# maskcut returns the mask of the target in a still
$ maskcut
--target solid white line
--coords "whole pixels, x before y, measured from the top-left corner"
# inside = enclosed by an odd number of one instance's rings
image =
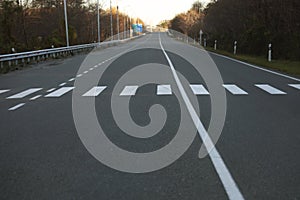
[[[29,99],[32,101],[35,100],[41,97],[43,95],[38,95]]]
[[[48,90],[47,91],[47,92],[51,92],[55,90],[57,88],[52,88]]]
[[[273,71],[267,69],[251,64],[241,61],[235,59],[222,55],[212,52],[209,51],[209,53],[216,55],[220,57],[222,57],[236,62],[242,64],[246,65],[253,68],[261,70],[267,72],[283,77],[293,80],[298,81],[300,81],[300,79],[293,77],[283,74]],[[206,51],[205,49],[204,51]]]
[[[66,85],[66,82],[62,83],[58,86],[62,86]]]
[[[82,75],[83,74],[78,74],[77,77],[81,77]]]
[[[157,85],[157,95],[172,95],[172,93],[171,86],[169,85]]]
[[[233,179],[220,154],[219,154],[210,137],[203,125],[199,117],[194,109],[192,104],[189,99],[182,85],[174,67],[172,62],[165,51],[161,42],[160,33],[159,36],[159,40],[160,46],[170,66],[172,73],[177,85],[181,95],[185,103],[188,110],[201,138],[202,142],[203,142],[207,149],[212,149],[209,153],[210,158],[214,166],[228,196],[230,200],[242,200],[244,199],[237,185]]]
[[[8,109],[9,111],[13,111],[25,105],[25,103],[21,103],[17,105]]]
[[[192,90],[195,95],[209,95],[209,93],[203,85],[199,85],[194,84],[190,85],[190,86]]]
[[[265,91],[270,94],[275,95],[281,95],[286,94],[286,93],[282,91],[275,88],[274,87],[267,84],[256,84],[255,86]]]
[[[223,84],[223,87],[227,89],[231,94],[236,95],[248,95],[248,93],[242,89],[240,88],[236,85],[232,84]]]
[[[75,80],[75,78],[71,78],[70,80],[69,78],[69,82],[71,82]]]
[[[290,84],[288,85],[292,87],[300,90],[300,84]]]
[[[60,97],[70,91],[74,89],[74,87],[63,87],[45,96],[46,97]]]
[[[134,96],[135,95],[138,88],[138,86],[126,86],[121,93],[120,96]]]
[[[23,98],[29,95],[41,90],[43,88],[32,88],[27,90],[26,90],[22,92],[9,97],[6,98],[8,99],[16,99]]]
[[[94,87],[87,92],[82,96],[86,97],[95,97],[97,96],[108,87],[106,86],[99,86]]]
[[[4,89],[6,90],[0,90],[0,94],[10,91],[9,89]]]

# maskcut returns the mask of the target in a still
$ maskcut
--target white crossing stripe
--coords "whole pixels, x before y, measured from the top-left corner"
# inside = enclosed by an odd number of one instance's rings
[[[8,109],[9,111],[13,111],[25,105],[25,103],[21,103]]]
[[[233,84],[223,84],[223,87],[227,89],[231,94],[236,95],[247,95],[248,93],[242,89],[237,86]]]
[[[191,85],[190,86],[192,90],[195,95],[209,95],[209,92],[207,91],[203,85],[193,85],[195,84]]]
[[[134,96],[135,95],[138,88],[138,86],[126,86],[121,93],[120,96]]]
[[[270,94],[275,95],[279,95],[286,94],[286,93],[282,91],[275,88],[274,87],[267,84],[256,84],[255,86],[265,91]]]
[[[55,90],[57,88],[52,88],[48,90],[47,91],[47,92],[51,92]]]
[[[8,99],[16,99],[23,98],[29,95],[41,90],[43,88],[32,88],[27,90],[26,90],[22,92],[9,97],[6,98]]]
[[[83,96],[88,97],[93,97],[97,96],[108,87],[106,86],[98,86],[94,87],[84,94]]]
[[[32,101],[35,100],[41,97],[43,95],[38,95],[29,99]]]
[[[6,90],[0,90],[0,94],[10,91],[9,89],[4,89]]]
[[[63,86],[67,84],[64,82],[65,83],[62,83],[58,86]]]
[[[288,85],[292,87],[300,90],[300,84],[290,84]]]
[[[45,96],[46,97],[60,97],[70,91],[74,89],[74,87],[63,87]]]
[[[171,86],[169,85],[158,85],[157,88],[157,95],[172,95],[172,93]]]

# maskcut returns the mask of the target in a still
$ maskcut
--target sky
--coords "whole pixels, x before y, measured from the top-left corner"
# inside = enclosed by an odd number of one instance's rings
[[[112,6],[116,7],[118,5],[121,12],[127,11],[128,15],[135,18],[138,17],[142,19],[146,24],[151,25],[157,25],[160,21],[172,19],[175,15],[180,13],[185,12],[190,9],[192,5],[196,0],[112,0]],[[100,2],[103,2],[105,7],[109,7],[109,0],[100,0]],[[205,3],[209,2],[209,0],[200,0],[200,2]]]

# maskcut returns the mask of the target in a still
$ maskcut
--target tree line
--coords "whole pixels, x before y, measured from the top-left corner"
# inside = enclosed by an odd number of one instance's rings
[[[207,40],[207,45],[213,46],[215,40],[218,40],[218,48],[229,51],[233,51],[234,40],[238,42],[238,53],[250,54],[252,55],[265,56],[268,49],[268,44],[272,43],[273,56],[277,59],[285,59],[300,60],[300,0],[212,0],[205,8],[199,1],[194,3],[188,12],[179,14],[169,22],[169,28],[183,33],[193,38],[199,39],[199,34],[200,28],[204,33],[203,37]]]
[[[0,54],[12,53],[12,47],[18,52],[42,49],[54,47],[66,46],[65,28],[63,0],[0,0]],[[69,41],[71,45],[90,43],[98,41],[97,24],[97,5],[93,3],[89,3],[89,0],[67,0],[68,25]],[[101,28],[101,42],[111,36],[110,21],[110,9],[104,10],[102,2],[99,8]],[[124,13],[120,12],[119,16],[120,31],[129,30],[129,24],[135,23]],[[112,8],[113,22],[113,33],[117,35],[117,8]],[[143,22],[140,18],[138,22]]]

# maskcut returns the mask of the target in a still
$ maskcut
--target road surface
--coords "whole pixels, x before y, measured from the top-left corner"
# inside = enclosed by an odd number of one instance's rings
[[[68,58],[49,61],[25,69],[0,76],[0,187],[1,199],[185,199],[237,199],[241,197],[247,199],[300,199],[300,120],[300,80],[260,69],[214,54],[210,54],[222,77],[227,100],[226,119],[222,133],[216,145],[221,160],[224,164],[223,168],[214,164],[211,157],[197,158],[202,142],[201,137],[197,134],[192,144],[180,158],[165,168],[147,173],[126,173],[111,168],[98,161],[87,150],[78,136],[72,113],[72,96],[73,92],[82,97],[95,99],[95,106],[98,118],[109,139],[122,148],[134,152],[150,152],[163,147],[172,140],[180,124],[180,109],[173,91],[178,90],[167,56],[176,70],[186,78],[190,87],[185,87],[188,96],[194,95],[198,102],[201,115],[199,119],[207,130],[210,122],[211,112],[210,92],[202,76],[195,71],[191,63],[195,63],[201,68],[207,67],[200,59],[207,54],[202,50],[168,37],[166,33],[153,33],[121,45],[96,51],[98,56],[87,65],[80,67],[87,55],[77,55]],[[144,126],[150,123],[148,113],[150,105],[161,104],[169,116],[160,133],[147,139],[131,137],[121,133],[116,123],[112,119],[110,100],[112,96],[119,98],[130,97],[129,109],[132,118],[137,124]],[[139,88],[133,79],[126,85],[122,85],[122,90],[113,90],[114,83],[126,72],[138,65],[146,64],[155,73],[156,65],[168,66],[169,74],[156,74],[167,80],[162,84],[148,84]],[[76,81],[96,79],[102,69],[107,69],[97,84],[83,87],[76,93]],[[223,179],[221,170],[225,168],[233,183]],[[185,129],[193,131],[198,127],[192,126]]]

